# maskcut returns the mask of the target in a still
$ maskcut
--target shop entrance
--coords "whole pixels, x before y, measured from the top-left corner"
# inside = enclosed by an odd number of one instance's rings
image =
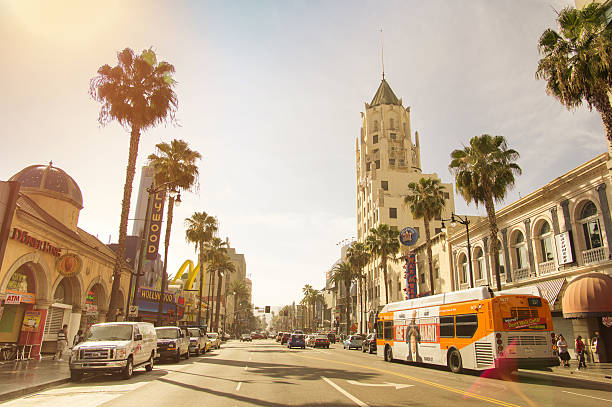
[[[104,307],[103,303],[106,297],[104,288],[101,284],[97,283],[90,288],[86,294],[84,305],[83,316],[81,323],[81,329],[85,332],[92,325],[101,322],[101,313]]]
[[[5,289],[6,298],[3,305],[0,305],[0,343],[15,343],[18,341],[22,322],[25,311],[31,308],[35,302],[36,294],[36,283],[33,263],[27,262],[20,266],[12,275]]]
[[[77,277],[64,277],[56,287],[53,297],[53,302],[50,307],[45,328],[43,340],[57,342],[57,334],[64,324],[70,325],[71,312],[74,305],[79,305],[80,289],[80,285]]]

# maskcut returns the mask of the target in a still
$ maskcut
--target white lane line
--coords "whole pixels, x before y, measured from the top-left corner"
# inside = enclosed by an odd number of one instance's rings
[[[244,369],[246,371],[248,369],[248,365],[246,365]]]
[[[369,406],[358,399],[334,383],[329,379],[323,376],[320,377],[341,393],[359,406],[362,407],[369,407]]]
[[[249,357],[249,361],[252,361],[252,354],[250,354]]]
[[[236,392],[238,392],[240,390],[242,383],[243,382],[239,382],[236,388]]]
[[[592,396],[576,393],[568,391],[562,391],[562,392],[571,394],[583,397],[586,397],[599,400],[610,402],[612,403],[612,400],[605,399]]]

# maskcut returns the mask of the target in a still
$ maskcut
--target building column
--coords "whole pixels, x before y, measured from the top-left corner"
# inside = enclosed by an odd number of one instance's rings
[[[484,236],[486,237],[483,237],[483,242],[484,252],[483,254],[485,258],[485,262],[487,278],[487,281],[490,285],[492,282],[492,278],[491,274],[489,254],[488,241],[488,236]]]
[[[504,255],[506,282],[508,283],[512,282],[512,266],[510,262],[510,257],[508,247],[507,228],[505,228],[501,230],[502,238],[502,242],[504,251]],[[501,274],[500,277],[501,279]]]
[[[559,220],[558,218],[557,207],[555,206],[550,209],[552,219],[554,236],[560,233]]]
[[[530,267],[529,276],[535,276],[536,274],[535,260],[534,257],[530,225],[531,221],[528,217],[528,219],[524,220],[525,229],[526,233],[526,240],[528,252],[528,258]]]
[[[577,265],[577,246],[574,235],[569,211],[569,200],[566,199],[560,202],[562,209],[564,219],[565,227],[565,231],[569,232],[572,248],[572,252],[574,260],[573,262],[563,265],[564,268],[572,267]]]
[[[453,281],[455,286],[454,286],[453,290],[458,290],[460,286],[459,275],[458,277],[457,266],[456,262],[457,252],[453,250],[452,255],[452,264],[453,268],[452,273],[452,281]]]
[[[606,239],[608,250],[608,257],[612,259],[612,222],[609,205],[606,192],[606,185],[607,184],[603,183],[595,187],[599,197],[602,215],[604,221],[604,225],[606,233]]]

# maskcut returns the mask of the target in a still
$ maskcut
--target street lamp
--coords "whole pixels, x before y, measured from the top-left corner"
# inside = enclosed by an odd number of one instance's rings
[[[470,288],[474,288],[473,269],[472,265],[471,250],[471,246],[469,236],[469,226],[470,222],[467,216],[462,217],[453,213],[452,213],[450,219],[442,219],[442,229],[445,230],[444,221],[450,221],[452,227],[455,227],[457,223],[464,225],[466,229],[467,246],[468,256],[468,262],[470,282]]]

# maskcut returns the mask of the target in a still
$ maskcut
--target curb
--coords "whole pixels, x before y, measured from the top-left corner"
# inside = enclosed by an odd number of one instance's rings
[[[523,370],[519,370],[519,375],[531,375],[539,377],[546,376],[552,376],[561,378],[582,380],[589,381],[597,383],[601,383],[612,384],[612,376],[603,376],[605,375],[597,376],[593,376],[591,375],[585,376],[578,374],[574,374],[574,372],[569,372],[569,374],[561,374],[553,372],[540,371],[528,370]]]
[[[61,384],[68,383],[70,380],[69,376],[64,378],[54,380],[29,387],[7,392],[0,394],[0,403],[1,403],[17,398],[32,394],[37,392],[48,388],[57,386]]]

